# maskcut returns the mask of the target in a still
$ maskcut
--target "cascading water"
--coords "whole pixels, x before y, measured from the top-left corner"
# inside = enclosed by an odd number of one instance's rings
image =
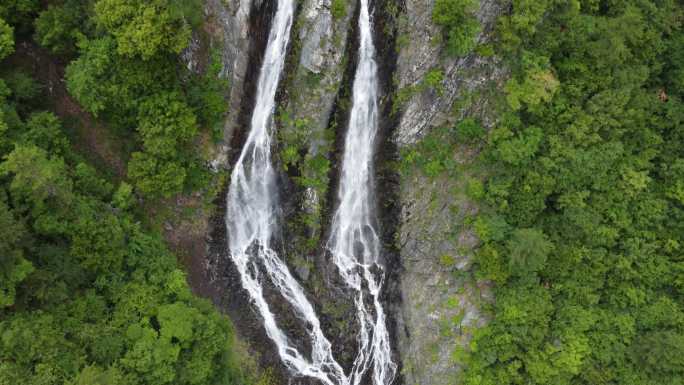
[[[271,246],[278,221],[279,201],[275,173],[271,159],[271,132],[277,87],[282,72],[294,14],[294,0],[279,0],[257,85],[257,94],[248,137],[232,172],[227,201],[226,225],[228,232],[230,254],[241,276],[242,283],[263,319],[266,333],[275,344],[283,363],[296,375],[316,378],[326,385],[358,385],[372,366],[373,385],[389,385],[394,379],[396,366],[392,361],[384,311],[379,300],[384,274],[379,260],[380,246],[374,223],[372,163],[374,142],[377,131],[377,67],[374,59],[375,51],[372,40],[368,0],[362,0],[359,24],[361,41],[358,67],[353,87],[353,104],[345,147],[339,195],[340,204],[334,218],[328,247],[343,279],[357,294],[355,300],[359,322],[359,350],[348,377],[333,356],[331,345],[325,336],[314,310],[299,284]],[[311,348],[311,359],[302,355],[280,328],[264,296],[262,275],[266,276],[305,324]],[[372,301],[372,306],[367,306],[366,299]]]
[[[311,304],[307,299],[301,287],[271,247],[272,240],[278,221],[278,198],[275,173],[271,160],[271,132],[277,86],[284,67],[287,46],[294,15],[294,0],[279,0],[257,85],[257,92],[249,134],[239,158],[233,169],[228,193],[226,222],[228,233],[230,254],[241,276],[242,283],[263,319],[266,333],[275,344],[282,361],[296,375],[313,377],[328,385],[346,384],[348,381],[341,366],[334,360],[330,343],[323,334],[320,323]],[[291,342],[280,328],[264,296],[262,282],[262,271],[292,307],[297,315],[304,323],[311,345],[311,359],[304,357]]]
[[[375,225],[377,221],[374,204],[373,159],[375,139],[378,128],[378,82],[369,6],[368,0],[362,0],[358,24],[360,33],[359,60],[353,86],[353,102],[345,143],[339,192],[339,206],[333,218],[328,248],[343,279],[356,293],[355,301],[360,328],[358,336],[359,349],[350,374],[350,383],[355,385],[361,382],[365,373],[372,367],[373,385],[388,385],[393,381],[397,367],[392,358],[384,311],[379,299],[381,289],[384,279],[384,273],[380,259],[380,242]],[[367,299],[372,302],[371,307],[366,303]]]

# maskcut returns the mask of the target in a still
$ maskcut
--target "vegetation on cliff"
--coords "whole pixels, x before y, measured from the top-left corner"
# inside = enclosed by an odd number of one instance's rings
[[[683,71],[684,11],[681,2],[667,0],[589,1],[512,1],[494,31],[495,51],[511,71],[497,110],[487,112],[499,120],[488,134],[472,118],[431,130],[419,143],[403,150],[402,171],[417,169],[428,177],[465,178],[469,197],[479,200],[480,212],[466,221],[482,241],[475,251],[475,275],[480,281],[494,283],[494,298],[491,303],[481,302],[490,324],[476,331],[466,348],[456,344],[452,362],[464,368],[456,381],[468,385],[530,384],[607,384],[672,385],[684,382],[684,250],[684,200]],[[443,52],[462,57],[468,52],[454,50],[449,36],[467,36],[470,28],[457,21],[467,17],[468,1],[436,0],[432,20],[444,30]],[[464,165],[456,154],[464,148],[481,151],[476,163]],[[455,105],[454,113],[462,113],[461,106]]]

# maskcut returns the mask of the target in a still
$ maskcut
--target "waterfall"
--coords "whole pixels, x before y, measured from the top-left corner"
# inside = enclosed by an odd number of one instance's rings
[[[247,292],[262,318],[267,335],[275,343],[279,355],[286,367],[296,375],[316,378],[326,385],[347,384],[347,379],[341,366],[334,360],[330,343],[323,334],[320,323],[311,304],[307,299],[301,287],[272,248],[273,235],[278,224],[279,201],[276,183],[276,174],[271,161],[271,131],[275,106],[275,95],[284,64],[294,13],[294,0],[279,0],[278,5],[269,36],[261,70],[259,76],[254,110],[252,115],[250,131],[239,158],[232,171],[227,200],[226,224],[229,238],[229,251],[241,277],[242,286]],[[267,278],[291,306],[299,319],[303,322],[311,344],[311,358],[302,355],[278,326],[274,315],[264,296],[262,282]]]
[[[358,340],[359,348],[350,376],[350,383],[356,385],[361,382],[365,373],[372,367],[373,385],[389,385],[393,380],[398,366],[392,361],[389,335],[385,320],[385,313],[379,298],[384,279],[384,270],[380,259],[381,247],[376,228],[377,220],[374,199],[373,159],[375,140],[378,129],[378,89],[377,68],[368,0],[361,0],[361,8],[358,22],[360,39],[358,64],[353,85],[352,104],[348,130],[345,140],[339,191],[339,206],[334,214],[330,237],[327,247],[343,279],[355,292],[355,301],[359,326]]]
[[[359,327],[358,339],[359,349],[348,377],[333,356],[331,344],[324,334],[313,307],[283,261],[272,247],[273,238],[279,223],[279,199],[275,172],[271,159],[271,140],[276,91],[283,70],[294,14],[294,0],[279,0],[257,84],[257,92],[248,137],[232,172],[227,199],[226,223],[229,240],[229,251],[240,275],[242,284],[262,318],[267,335],[275,344],[281,360],[294,375],[316,378],[326,385],[359,385],[367,372],[372,370],[373,385],[388,385],[394,380],[396,365],[392,360],[384,310],[379,299],[384,277],[380,256],[381,247],[375,224],[373,169],[373,146],[378,127],[377,84],[377,67],[374,59],[375,51],[372,40],[368,0],[363,0],[359,21],[360,37],[359,63],[353,86],[353,103],[345,146],[339,195],[340,204],[334,216],[328,248],[343,279],[354,291]],[[311,357],[305,357],[291,342],[279,326],[264,295],[263,282],[269,280],[303,323],[311,346]]]

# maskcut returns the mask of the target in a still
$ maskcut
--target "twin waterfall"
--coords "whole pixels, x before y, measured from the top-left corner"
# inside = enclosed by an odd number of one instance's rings
[[[280,358],[293,375],[314,378],[327,385],[359,385],[371,369],[373,385],[390,385],[395,377],[396,364],[392,362],[389,336],[385,322],[385,314],[379,299],[384,273],[379,260],[380,242],[375,227],[373,176],[373,152],[378,123],[377,88],[377,73],[368,0],[362,0],[359,21],[360,42],[358,67],[353,86],[353,101],[342,166],[339,195],[339,207],[334,215],[328,249],[343,279],[354,292],[359,327],[357,356],[348,374],[334,358],[331,344],[324,334],[318,318],[302,288],[273,248],[274,235],[279,227],[279,202],[276,174],[271,159],[271,148],[275,95],[284,66],[294,14],[295,0],[279,0],[269,36],[257,87],[256,99],[249,133],[239,158],[232,172],[227,200],[226,222],[229,240],[229,252],[241,276],[242,283],[262,318],[267,335],[276,345]],[[268,279],[303,324],[311,349],[309,358],[295,347],[277,323],[276,318],[265,298],[262,282]]]

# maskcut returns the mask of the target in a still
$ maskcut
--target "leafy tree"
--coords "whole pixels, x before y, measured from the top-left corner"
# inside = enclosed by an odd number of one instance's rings
[[[485,130],[478,121],[472,118],[466,118],[459,122],[456,126],[456,132],[458,136],[467,142],[472,142],[477,140],[481,140],[485,134]]]
[[[542,232],[536,229],[518,229],[513,232],[511,237],[507,243],[507,248],[511,269],[515,273],[520,276],[525,277],[532,275],[543,269],[549,254],[552,250],[553,246]]]
[[[443,28],[446,44],[446,50],[449,55],[456,56],[463,56],[474,50],[476,43],[476,37],[480,30],[480,24],[472,14],[476,10],[477,2],[473,0],[436,0],[433,10],[432,17],[433,22]]]
[[[108,101],[113,95],[105,80],[110,75],[113,64],[113,53],[115,46],[114,41],[107,38],[90,41],[84,41],[80,43],[81,56],[78,59],[69,64],[66,70],[67,87],[69,91],[79,102],[86,110],[92,113],[96,116],[105,109]]]
[[[180,191],[184,185],[187,172],[180,156],[190,141],[197,133],[197,125],[195,116],[190,109],[176,93],[163,93],[147,99],[141,103],[138,130],[142,139],[144,152],[138,152],[134,153],[129,164],[129,175],[135,182],[140,191],[151,196],[162,196],[167,197]]]
[[[167,159],[173,157],[183,145],[187,144],[198,132],[196,117],[178,94],[173,92],[154,95],[141,102],[138,129],[146,152]]]
[[[186,174],[185,169],[181,164],[166,160],[160,159],[151,154],[140,152],[134,152],[129,163],[128,171],[130,178],[134,180],[137,188],[144,194],[154,196],[169,197],[181,191],[185,180]]]
[[[511,13],[500,18],[497,50],[514,72],[506,87],[507,110],[489,136],[482,160],[488,171],[483,204],[488,215],[475,220],[475,228],[484,243],[478,252],[478,276],[497,282],[491,324],[475,334],[464,380],[465,384],[678,384],[684,380],[684,365],[679,361],[682,330],[681,281],[682,206],[680,197],[682,126],[684,115],[681,90],[677,85],[680,50],[682,7],[674,1],[631,0],[620,2],[512,1]],[[549,316],[541,322],[521,323],[523,313],[514,301],[530,303],[529,295],[536,298],[535,306]],[[510,228],[497,231],[495,217]]]
[[[198,123],[203,126],[213,128],[216,135],[221,138],[223,117],[227,109],[226,95],[229,88],[229,80],[221,77],[222,63],[219,51],[215,50],[211,54],[210,62],[205,74],[201,75],[192,75],[189,86],[186,92],[188,105],[192,108],[197,117]]]
[[[132,188],[128,183],[122,182],[114,194],[112,200],[113,205],[117,208],[124,210],[126,210],[132,207],[134,203],[133,200],[133,192]]]
[[[188,5],[181,6],[182,1],[164,0],[155,0],[143,3],[130,0],[100,0],[95,3],[95,19],[97,23],[113,35],[117,42],[117,50],[120,54],[130,56],[139,56],[146,59],[165,52],[180,53],[188,44],[191,34],[190,26],[182,11],[193,8]],[[200,5],[193,1],[191,3],[198,9]]]
[[[14,52],[14,45],[13,28],[9,25],[0,17],[0,61]]]
[[[31,23],[35,14],[39,8],[39,0],[5,0],[0,6],[0,19],[4,19],[9,24],[15,28],[17,33],[22,33],[26,32],[30,29]]]
[[[86,16],[86,3],[74,0],[68,0],[62,5],[49,5],[47,9],[41,12],[35,20],[35,40],[42,46],[49,49],[54,54],[71,56],[76,53],[76,45],[79,39],[84,38],[84,31],[88,22]]]
[[[3,278],[0,281],[0,308],[13,305],[16,293],[16,286],[30,274],[33,270],[32,264],[23,257],[23,251],[21,247],[21,242],[26,236],[26,232],[23,226],[14,219],[12,214],[6,204],[0,201],[0,226],[2,226],[4,235],[0,241],[0,276]]]
[[[233,331],[229,321],[217,313],[211,304],[193,296],[174,256],[166,248],[159,234],[141,227],[132,186],[122,181],[117,190],[73,149],[56,114],[36,110],[40,86],[19,70],[4,71],[0,80],[0,225],[3,229],[0,252],[0,383],[18,385],[51,384],[179,384],[186,385],[243,384],[252,382],[233,351]],[[196,116],[200,115],[202,123],[220,119],[219,99],[223,89],[209,80],[219,74],[215,68],[193,86],[194,80],[177,72],[176,56],[160,45],[153,57],[142,58],[149,46],[126,40],[129,26],[110,24],[118,33],[92,29],[86,10],[91,3],[74,1],[52,2],[35,22],[38,1],[11,1],[0,4],[0,15],[12,25],[0,31],[0,43],[14,27],[22,38],[28,38],[32,21],[38,28],[34,37],[55,52],[68,54],[78,39],[81,56],[67,67],[67,88],[87,109],[105,120],[113,130],[138,128],[138,150],[130,164],[132,180],[150,195],[169,195],[182,189],[187,175],[201,175],[198,159],[189,151],[199,130]],[[148,11],[134,22],[157,20],[161,25],[150,26],[149,32],[179,26],[183,34],[187,24],[196,22],[196,2],[159,2],[155,4],[129,4],[135,7],[165,10],[162,14],[150,15]],[[140,51],[134,54],[119,54],[121,41]],[[190,98],[185,92],[191,89],[196,93]],[[121,12],[129,5],[119,2]],[[166,36],[171,42],[179,36]]]
[[[106,114],[114,124],[127,125],[134,125],[138,111],[138,107],[142,100],[162,90],[169,84],[174,84],[175,73],[172,69],[172,63],[162,59],[156,59],[145,62],[139,60],[120,57],[116,52],[116,43],[110,36],[99,39],[83,41],[79,44],[81,55],[66,68],[67,87],[70,93],[83,105],[86,110],[98,116],[102,113]]]
[[[50,158],[44,150],[32,145],[17,146],[13,152],[9,154],[5,162],[0,165],[0,175],[13,175],[12,181],[9,187],[13,195],[15,204],[19,207],[24,207],[31,210],[35,216],[45,213],[48,208],[53,209],[59,208],[63,210],[67,208],[73,200],[72,183],[66,176],[66,166],[61,158]]]
[[[71,148],[68,140],[62,131],[61,121],[52,113],[48,112],[33,113],[26,123],[26,130],[21,137],[23,141],[34,144],[44,150],[48,153],[64,157],[70,154]]]
[[[684,335],[672,330],[663,330],[644,334],[633,346],[634,361],[644,370],[648,372],[654,377],[660,377],[664,374],[669,373],[680,373],[684,364]]]
[[[332,0],[331,9],[331,13],[333,17],[335,20],[339,20],[346,16],[347,12],[347,4],[346,0]]]
[[[4,76],[4,81],[11,91],[11,100],[17,103],[21,110],[33,107],[29,104],[32,101],[39,95],[41,87],[34,79],[23,71],[19,70],[13,71]],[[21,104],[28,104],[25,106]]]
[[[117,367],[111,367],[105,370],[97,366],[92,365],[84,368],[83,369],[76,378],[74,384],[77,385],[123,385],[126,383],[123,375]]]
[[[505,89],[507,94],[507,98],[508,102],[513,109],[517,109],[521,108],[521,104],[524,103],[529,106],[534,106],[538,105],[542,102],[549,101],[558,87],[559,83],[550,71],[535,70],[526,74],[524,82],[520,83],[515,79],[511,79],[507,84]]]

